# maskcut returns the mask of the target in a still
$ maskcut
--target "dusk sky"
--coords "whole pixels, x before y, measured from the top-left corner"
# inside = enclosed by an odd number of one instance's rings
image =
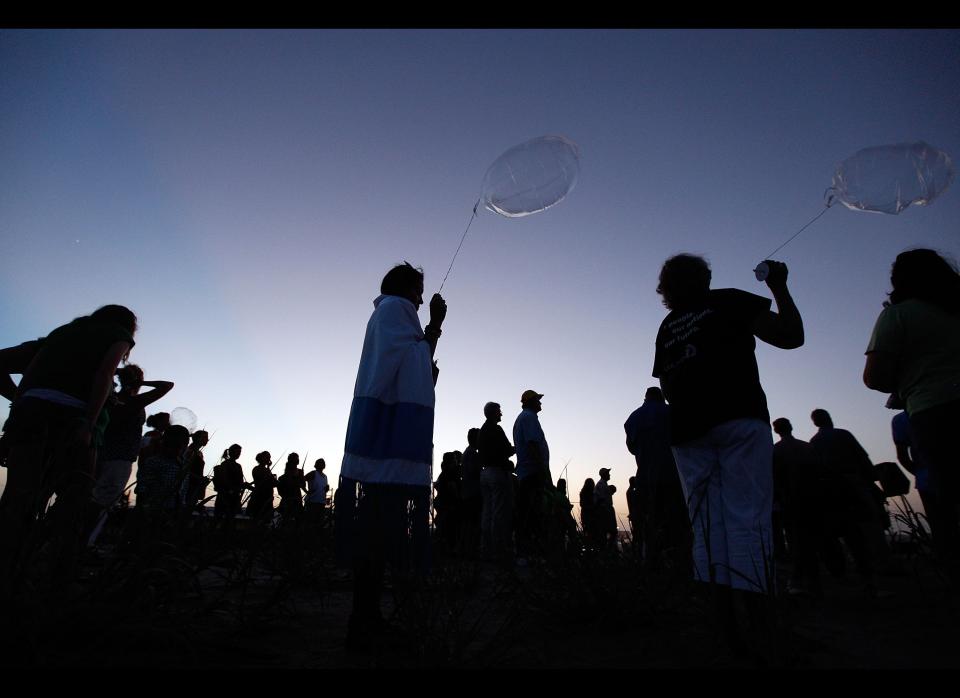
[[[661,262],[678,251],[701,253],[711,262],[715,288],[736,287],[771,297],[752,267],[820,211],[836,164],[865,147],[921,140],[960,158],[960,31],[950,30],[179,30],[42,31],[0,30],[0,304],[0,343],[7,346],[37,337],[106,303],[121,303],[136,311],[141,324],[132,358],[151,379],[173,380],[177,387],[147,412],[189,407],[214,437],[206,452],[209,468],[234,441],[245,448],[240,460],[249,476],[258,450],[326,457],[331,485],[337,480],[364,329],[385,271],[404,259],[425,269],[427,298],[438,289],[468,219],[487,167],[506,149],[537,136],[559,134],[577,143],[582,156],[579,184],[562,203],[542,213],[511,220],[484,210],[474,223],[443,291],[450,309],[439,345],[434,478],[443,452],[466,447],[467,428],[480,425],[485,401],[501,402],[508,435],[527,387],[545,394],[540,419],[550,446],[554,479],[565,469],[573,500],[584,479],[610,466],[623,526],[626,522],[625,490],[636,465],[624,445],[623,423],[650,384],[656,332],[666,312],[655,292]],[[772,417],[791,418],[799,439],[813,435],[809,412],[820,406],[858,437],[875,461],[896,460],[884,396],[862,386],[863,352],[889,286],[889,265],[902,250],[923,245],[960,258],[960,183],[934,202],[893,216],[833,208],[776,256],[790,266],[790,287],[805,322],[806,346],[790,352],[759,344],[757,355]]]

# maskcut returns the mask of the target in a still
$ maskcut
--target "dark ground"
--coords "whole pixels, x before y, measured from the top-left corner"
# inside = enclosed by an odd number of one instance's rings
[[[459,559],[438,560],[431,577],[399,604],[391,588],[383,597],[390,628],[383,642],[367,653],[349,653],[343,648],[351,600],[351,578],[332,564],[328,535],[315,535],[312,549],[302,549],[303,535],[294,532],[242,530],[232,537],[206,530],[183,553],[155,541],[127,546],[116,539],[84,557],[80,582],[54,588],[35,581],[4,606],[4,668],[144,666],[175,669],[364,669],[368,668],[679,669],[749,668],[844,669],[952,668],[958,664],[960,598],[941,577],[929,556],[908,546],[894,557],[898,573],[879,576],[879,596],[869,596],[853,572],[840,581],[824,573],[824,599],[781,593],[769,603],[775,620],[747,634],[748,654],[735,657],[713,626],[710,599],[695,585],[669,572],[645,572],[628,556],[568,556],[564,561],[536,562],[509,572]],[[779,565],[780,586],[787,577],[788,566]]]

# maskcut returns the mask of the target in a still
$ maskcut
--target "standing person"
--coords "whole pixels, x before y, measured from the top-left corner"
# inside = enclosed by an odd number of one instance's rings
[[[915,249],[899,254],[892,267],[889,303],[878,317],[867,348],[863,380],[868,388],[885,392],[895,392],[905,401],[918,455],[928,469],[929,485],[935,504],[931,522],[935,548],[956,580],[960,580],[960,459],[956,445],[956,436],[960,421],[960,275],[954,265],[931,249]]]
[[[579,497],[581,524],[581,529],[588,544],[592,546],[596,544],[597,540],[596,532],[597,528],[595,512],[595,500],[594,495],[596,487],[593,478],[587,478],[579,493]]]
[[[439,373],[433,358],[447,311],[445,300],[435,293],[430,302],[430,323],[422,330],[417,312],[423,302],[424,272],[406,263],[392,268],[381,281],[381,295],[374,300],[374,311],[367,325],[348,425],[336,509],[336,533],[339,558],[354,567],[354,594],[347,641],[349,649],[366,649],[377,642],[384,624],[379,605],[386,563],[392,563],[395,583],[401,583],[408,571],[425,571],[429,564],[429,516],[435,396],[434,387]]]
[[[810,416],[818,431],[810,440],[831,482],[831,522],[834,530],[848,546],[865,584],[865,590],[869,595],[876,592],[876,573],[879,564],[887,558],[887,546],[883,533],[887,519],[882,491],[874,484],[874,469],[868,454],[855,437],[847,430],[835,428],[831,417],[825,409],[815,409]]]
[[[482,511],[481,530],[481,553],[484,558],[508,567],[512,559],[512,518],[514,505],[512,475],[514,466],[510,459],[516,452],[499,423],[502,418],[502,410],[497,402],[488,402],[484,407],[485,420],[478,437],[478,451],[482,463],[481,480]]]
[[[92,508],[87,545],[93,545],[107,517],[108,511],[119,499],[125,490],[135,461],[139,453],[142,428],[146,419],[145,407],[160,399],[174,387],[174,383],[169,381],[145,381],[142,369],[134,364],[128,364],[115,372],[121,386],[108,402],[109,421],[104,436],[104,443],[98,452],[97,479],[92,492]],[[138,393],[142,386],[153,388],[145,393]]]
[[[638,525],[644,550],[644,559],[655,565],[668,550],[668,560],[674,566],[688,568],[691,542],[690,524],[685,500],[671,446],[670,410],[659,387],[653,386],[647,389],[642,405],[630,415],[624,425],[627,449],[635,458],[637,468],[636,483],[639,517]]]
[[[549,448],[537,415],[542,411],[542,394],[528,388],[521,395],[522,410],[514,422],[513,439],[517,455],[517,475],[519,482],[517,509],[517,541],[518,555],[526,558],[539,548],[544,534],[544,521],[543,502],[545,489],[553,484],[549,469]]]
[[[802,346],[804,338],[802,319],[787,289],[788,270],[785,264],[768,260],[769,274],[766,280],[777,304],[778,313],[770,311],[771,300],[736,289],[710,289],[711,271],[705,259],[685,253],[667,259],[660,272],[658,291],[669,311],[657,334],[653,375],[659,378],[663,392],[671,407],[671,440],[694,534],[694,578],[745,592],[766,592],[772,564],[771,516],[772,502],[772,440],[765,394],[760,384],[755,354],[755,337],[784,350]],[[735,643],[737,638],[732,599],[726,592],[718,595],[726,629]]]
[[[277,478],[272,472],[272,456],[267,450],[257,454],[255,458],[257,465],[252,469],[253,489],[247,504],[247,515],[256,521],[270,523],[273,518],[274,491],[277,486]]]
[[[479,549],[482,508],[481,481],[481,463],[478,451],[480,428],[470,428],[467,433],[468,445],[463,454],[461,464],[461,529],[460,536],[464,554],[469,557],[476,557]]]
[[[182,509],[188,481],[184,479],[183,455],[189,443],[189,431],[183,425],[172,425],[165,430],[161,442],[159,452],[149,458],[139,466],[136,490],[138,508],[141,512],[156,511],[169,512]]]
[[[615,545],[617,537],[617,527],[616,516],[613,504],[613,493],[609,484],[610,468],[599,468],[599,477],[594,490],[594,514],[596,518],[597,530],[601,548],[605,549]]]
[[[307,487],[304,515],[307,526],[318,527],[324,524],[327,496],[329,489],[327,477],[324,473],[325,461],[322,457],[315,461],[314,470],[305,476]]]
[[[240,513],[243,492],[248,486],[245,481],[243,470],[238,460],[242,452],[242,446],[234,444],[224,451],[221,463],[214,467],[213,478],[213,485],[217,494],[215,502],[215,519],[225,519],[232,528],[234,518]]]
[[[298,524],[303,510],[303,493],[307,492],[307,487],[302,470],[299,467],[299,454],[295,453],[289,453],[284,472],[277,480],[277,491],[281,498],[278,511],[284,524]]]
[[[47,483],[57,483],[57,514],[51,522],[57,543],[55,552],[67,574],[76,554],[83,523],[83,512],[92,490],[95,459],[94,432],[113,383],[113,378],[120,361],[127,358],[134,345],[137,318],[129,309],[118,305],[107,305],[54,330],[44,339],[22,377],[4,429],[7,472],[6,485],[0,501],[0,570],[13,575],[23,556],[35,542],[32,531]]]
[[[160,443],[164,432],[170,424],[170,415],[166,412],[160,412],[152,415],[146,419],[146,425],[148,430],[141,439],[140,444],[140,451],[137,461],[143,462],[160,451]]]
[[[187,470],[188,485],[185,503],[187,508],[192,512],[196,509],[200,501],[205,498],[205,492],[209,479],[205,477],[205,461],[202,449],[209,443],[209,436],[206,430],[198,430],[191,435],[192,442],[185,454],[184,458]]]

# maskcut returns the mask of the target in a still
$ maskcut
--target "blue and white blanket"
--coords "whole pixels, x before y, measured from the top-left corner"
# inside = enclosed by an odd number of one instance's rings
[[[430,348],[425,339],[415,307],[411,301],[397,296],[381,295],[374,302],[375,309],[367,326],[347,431],[341,475],[362,482],[391,483],[430,486],[433,443],[434,409],[435,399]]]

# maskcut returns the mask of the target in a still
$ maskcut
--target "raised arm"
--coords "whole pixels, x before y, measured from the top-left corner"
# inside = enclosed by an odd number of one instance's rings
[[[169,381],[143,381],[141,385],[153,388],[152,390],[132,396],[126,400],[127,403],[139,408],[144,408],[160,399],[165,395],[174,387],[174,383]]]
[[[772,293],[777,306],[777,312],[767,311],[756,317],[752,330],[755,336],[767,343],[782,349],[793,349],[802,346],[804,342],[804,330],[801,316],[787,288],[788,269],[784,263],[766,260],[770,270],[766,282]]]

